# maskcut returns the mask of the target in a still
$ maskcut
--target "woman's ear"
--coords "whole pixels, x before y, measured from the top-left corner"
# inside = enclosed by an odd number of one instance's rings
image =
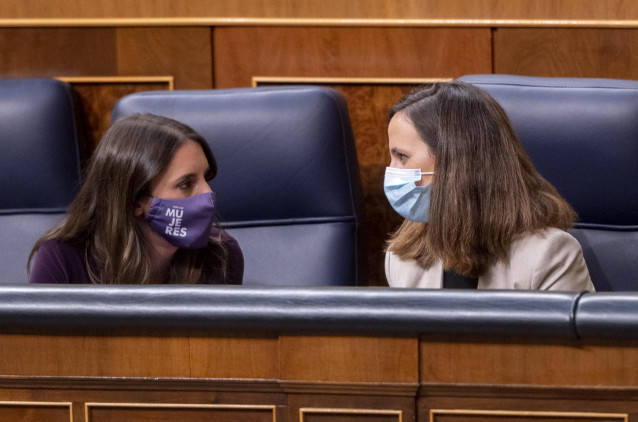
[[[152,201],[152,197],[147,195],[142,199],[141,199],[136,202],[135,211],[135,217],[137,217],[145,215],[148,211],[150,207],[150,202]]]
[[[144,214],[144,208],[141,202],[142,201],[138,201],[135,208],[135,217],[138,217]]]

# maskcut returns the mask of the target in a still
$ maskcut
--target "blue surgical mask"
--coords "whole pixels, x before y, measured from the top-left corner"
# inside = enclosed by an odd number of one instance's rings
[[[386,167],[384,182],[384,191],[388,200],[396,212],[405,218],[411,221],[425,223],[429,221],[429,215],[431,196],[431,183],[425,186],[416,186],[415,182],[420,181],[422,175],[431,175],[435,172],[423,172],[419,169],[402,169]]]

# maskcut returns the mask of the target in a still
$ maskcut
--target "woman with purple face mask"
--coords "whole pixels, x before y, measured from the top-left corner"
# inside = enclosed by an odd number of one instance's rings
[[[126,117],[115,122],[101,140],[88,165],[85,182],[60,225],[38,240],[29,259],[29,266],[36,257],[30,272],[30,283],[89,284],[241,284],[243,276],[243,255],[236,241],[215,224],[216,198],[208,183],[217,173],[216,161],[206,141],[190,127],[168,118],[145,114]]]

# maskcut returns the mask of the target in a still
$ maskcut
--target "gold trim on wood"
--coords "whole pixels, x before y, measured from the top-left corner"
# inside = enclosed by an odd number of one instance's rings
[[[54,79],[64,82],[73,84],[74,83],[93,83],[97,84],[102,83],[110,84],[125,83],[167,83],[169,90],[174,90],[174,76],[84,76],[80,77],[72,76],[61,76],[59,77],[54,77]]]
[[[453,80],[453,78],[341,78],[319,77],[292,77],[253,76],[251,83],[252,87],[258,87],[260,83],[301,84],[377,84],[381,85],[386,84],[398,84],[417,85],[436,82],[448,82]]]
[[[305,414],[309,414],[313,413],[318,414],[345,414],[376,415],[393,415],[398,417],[398,422],[402,422],[403,412],[402,410],[374,409],[357,409],[325,408],[300,408],[299,411],[300,418],[300,422],[304,422]]]
[[[118,27],[143,26],[297,26],[372,27],[565,27],[588,28],[638,28],[638,20],[597,20],[551,19],[377,19],[355,18],[253,18],[231,17],[178,17],[166,18],[162,17],[148,18],[138,18],[47,18],[13,19],[0,19],[0,27],[103,27],[107,26]]]
[[[27,407],[31,406],[50,407],[68,407],[69,413],[70,422],[74,422],[73,415],[72,402],[45,402],[35,401],[31,402],[27,401],[0,401],[0,406],[20,406]]]
[[[605,419],[617,419],[621,422],[628,422],[628,414],[614,413],[577,412],[563,412],[541,411],[520,411],[498,410],[474,410],[442,409],[430,409],[430,422],[435,422],[435,415],[451,415],[474,416],[516,416],[539,417],[570,418]]]
[[[272,410],[273,422],[276,422],[276,405],[255,405],[221,404],[188,404],[166,403],[132,403],[128,402],[124,403],[111,403],[87,402],[85,405],[85,422],[90,422],[89,413],[90,408],[140,408],[173,409],[210,409],[233,410]]]

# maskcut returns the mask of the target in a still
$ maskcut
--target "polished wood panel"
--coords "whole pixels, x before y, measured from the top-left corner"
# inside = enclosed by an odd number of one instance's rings
[[[69,76],[108,75],[116,74],[116,58],[115,29],[109,28],[0,28],[0,77],[53,77],[62,75]]]
[[[288,380],[302,380],[344,382],[376,382],[405,383],[418,382],[417,373],[418,358],[417,356],[416,339],[325,336],[282,336],[280,340],[281,356],[280,361],[282,378]]]
[[[190,377],[190,354],[188,338],[178,337],[155,337],[53,336],[20,335],[3,335],[0,344],[0,374],[22,376],[38,375],[45,376],[160,377]]]
[[[24,411],[39,402],[73,403],[74,420],[85,420],[80,411],[86,404],[88,420],[225,420],[272,420],[274,410],[279,421],[322,421],[396,420],[400,417],[407,421],[445,421],[552,421],[583,420],[620,422],[638,417],[635,344],[592,345],[578,342],[550,343],[475,342],[437,341],[430,339],[351,336],[256,336],[148,337],[40,336],[15,334],[2,336],[0,343],[0,398],[0,411],[17,418],[38,415]],[[257,377],[274,375],[260,372],[258,362],[273,360],[281,373],[271,380]],[[220,360],[217,368],[204,373],[202,362]],[[6,402],[32,402],[20,409]],[[279,352],[274,354],[271,343],[277,343]],[[224,365],[234,366],[234,370],[219,369]],[[242,364],[252,370],[241,370]]]
[[[70,82],[73,91],[77,117],[76,122],[80,134],[79,145],[81,162],[85,163],[110,125],[113,108],[119,99],[133,93],[152,90],[167,90],[172,85],[167,82],[149,82],[139,81],[135,82],[119,81],[115,78],[110,82],[106,82],[96,79],[93,83],[88,77],[84,81]]]
[[[633,347],[578,346],[566,344],[542,344],[435,342],[420,341],[420,363],[421,381],[428,383],[446,383],[498,385],[589,386],[609,385],[630,387],[638,385],[638,371],[627,370],[638,367],[638,350]]]
[[[319,408],[300,408],[300,422],[351,422],[361,421],[382,422],[403,422],[402,413],[400,410],[358,409]]]
[[[497,411],[455,410],[432,410],[430,421],[433,422],[497,422],[501,421],[516,422],[534,422],[536,421],[545,422],[627,422],[627,415],[617,414],[609,414],[578,412],[549,412]]]
[[[165,27],[151,28],[117,28],[117,70],[119,75],[133,76],[172,75],[175,79],[175,89],[212,89],[212,53],[211,28],[203,27],[187,27],[169,28]]]
[[[638,79],[638,30],[624,29],[525,29],[501,28],[494,31],[494,57],[495,73],[514,74],[537,76],[586,77],[629,79]]]
[[[53,0],[46,2],[35,0],[8,0],[0,3],[0,16],[7,18],[62,18],[147,17],[244,17],[319,18],[412,19],[612,19],[638,19],[638,5],[632,0],[565,0],[557,1],[535,0],[405,0],[398,2],[383,0],[354,0],[350,1],[326,0],[318,2],[313,0],[297,0],[293,2],[285,0],[217,0],[213,2],[206,0],[185,0],[163,1],[143,0],[132,3],[126,0],[96,0],[89,2],[78,0]]]
[[[155,404],[148,404],[86,403],[86,422],[110,422],[131,421],[142,422],[146,421],[169,422],[174,421],[209,422],[213,420],[217,422],[249,421],[260,422],[276,422],[276,406],[242,405],[219,405]]]
[[[398,78],[450,78],[469,73],[491,73],[491,35],[489,29],[411,28],[297,28],[285,27],[257,28],[215,28],[214,35],[215,88],[249,87],[253,76],[370,78],[375,77]]]
[[[191,378],[238,378],[261,379],[276,379],[280,378],[279,367],[279,346],[277,337],[267,338],[227,338],[223,337],[207,338],[198,337],[190,339]]]
[[[71,415],[71,403],[54,403],[32,402],[0,402],[0,420],[5,421],[12,421],[35,422],[45,421],[58,422],[73,422]]]

